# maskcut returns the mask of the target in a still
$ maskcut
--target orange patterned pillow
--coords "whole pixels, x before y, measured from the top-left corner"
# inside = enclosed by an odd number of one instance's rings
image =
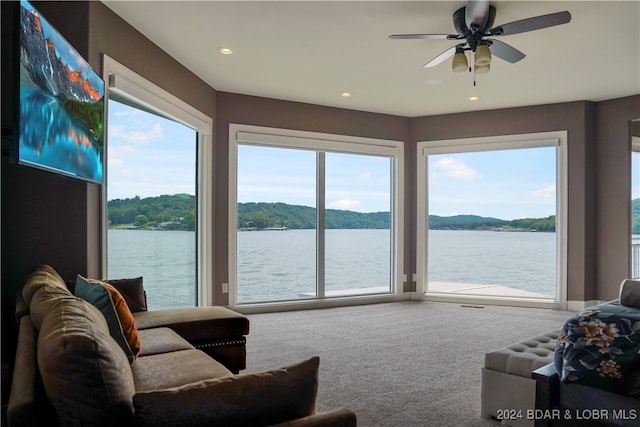
[[[140,343],[137,329],[134,318],[123,297],[116,288],[105,282],[94,279],[87,279],[78,274],[76,282],[75,295],[89,302],[98,308],[102,312],[106,319],[109,326],[110,335],[113,337],[123,350],[131,364],[136,359],[140,351]]]

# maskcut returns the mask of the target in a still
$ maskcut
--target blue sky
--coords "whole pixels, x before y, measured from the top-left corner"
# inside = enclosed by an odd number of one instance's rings
[[[308,206],[316,206],[316,155],[314,151],[260,147],[243,145],[238,149],[238,202],[280,202]],[[326,153],[326,207],[332,209],[342,209],[366,212],[390,211],[390,159],[381,157],[334,153]]]
[[[509,220],[528,217],[545,217],[556,214],[556,198],[555,147],[542,148],[433,155],[429,156],[429,210],[431,214],[445,216],[464,214],[472,214]]]
[[[555,214],[555,148],[550,148],[433,155],[429,157],[429,195],[430,213],[442,216],[470,214],[508,219],[531,217],[544,217]],[[196,136],[194,131],[173,121],[111,101],[109,105],[108,186],[108,199],[182,193],[195,194]],[[316,156],[314,151],[253,146],[239,146],[238,165],[238,202],[279,202],[309,206],[316,206],[315,174]],[[390,177],[391,163],[388,158],[362,155],[326,153],[326,207],[333,209],[344,209],[365,212],[390,211]],[[633,153],[633,198],[640,198],[640,153]]]
[[[129,198],[138,196],[142,198],[168,194],[185,193],[195,195],[196,147],[196,132],[185,126],[164,118],[110,100],[108,111],[108,157],[107,184],[108,200]]]

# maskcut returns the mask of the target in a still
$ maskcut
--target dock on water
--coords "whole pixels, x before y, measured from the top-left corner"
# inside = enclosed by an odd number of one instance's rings
[[[427,293],[491,296],[543,299],[552,299],[554,296],[514,288],[495,284],[478,284],[454,282],[429,282]],[[374,287],[352,288],[336,290],[326,290],[325,297],[335,297],[376,294],[389,293],[390,291],[389,286],[376,286]],[[305,292],[300,294],[301,297],[315,297],[315,293],[311,292]]]

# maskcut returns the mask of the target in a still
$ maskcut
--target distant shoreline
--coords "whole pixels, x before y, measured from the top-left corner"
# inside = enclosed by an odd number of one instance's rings
[[[186,230],[193,231],[196,227],[196,196],[185,194],[177,194],[143,198],[116,199],[108,201],[108,217],[110,229],[135,229]],[[263,229],[314,229],[316,225],[316,208],[312,207],[275,202],[248,202],[237,204],[237,221],[236,228],[244,230]],[[472,215],[461,215],[447,216],[429,215],[427,220],[429,230],[493,230],[505,232],[556,232],[556,215],[541,218],[525,218],[510,220]],[[325,213],[325,229],[389,229],[391,225],[391,212],[361,212],[345,210],[327,209]],[[632,203],[632,233],[640,234],[640,199],[635,199]]]

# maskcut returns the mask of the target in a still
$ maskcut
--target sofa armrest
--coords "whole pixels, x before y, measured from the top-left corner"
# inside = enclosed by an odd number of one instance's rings
[[[559,378],[554,363],[551,363],[533,371],[530,377],[536,381],[536,392],[535,407],[536,409],[545,411],[551,409],[559,404]],[[549,425],[549,421],[545,419],[536,419],[535,424],[536,427],[545,427]]]
[[[36,350],[37,334],[29,315],[22,315],[19,321],[19,333],[11,387],[7,410],[7,423],[13,427],[33,427],[47,424],[55,415],[52,408],[48,403],[40,376],[38,371]]]
[[[345,408],[341,408],[332,411],[316,414],[277,424],[271,427],[306,427],[310,426],[335,427],[354,427],[357,425],[357,421],[355,413],[349,409]]]

